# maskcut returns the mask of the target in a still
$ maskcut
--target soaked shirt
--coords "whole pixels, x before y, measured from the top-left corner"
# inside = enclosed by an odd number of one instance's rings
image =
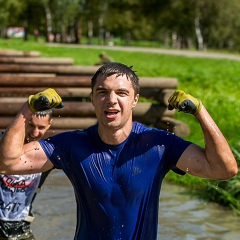
[[[1,183],[0,192],[0,220],[7,221],[20,221],[25,219],[29,214],[30,207],[32,200],[40,181],[41,173],[25,175],[4,175],[0,174],[0,185]]]
[[[122,144],[116,145],[108,145],[101,141],[97,129],[97,125],[92,126],[82,131],[65,132],[54,136],[46,140],[39,141],[46,154],[55,166],[62,169],[66,174],[72,183],[75,190],[77,205],[77,226],[75,240],[87,240],[92,239],[96,240],[100,239],[105,240],[148,240],[157,239],[158,213],[158,207],[161,184],[164,177],[169,170],[176,168],[175,166],[180,156],[190,143],[185,141],[173,134],[165,131],[149,128],[139,123],[134,122],[131,134]]]

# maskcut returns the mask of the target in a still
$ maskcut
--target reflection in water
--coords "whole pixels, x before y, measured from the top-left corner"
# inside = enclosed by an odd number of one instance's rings
[[[192,197],[186,193],[186,189],[181,187],[164,182],[162,189],[160,200],[158,239],[161,240],[167,240],[171,239],[178,240],[193,240],[197,239],[212,240],[235,240],[240,239],[240,217],[234,216],[232,212],[223,208],[217,204],[205,202]]]
[[[240,217],[234,216],[231,211],[222,208],[216,204],[207,204],[206,202],[193,198],[187,194],[185,189],[168,183],[164,182],[161,193],[160,202],[158,240],[215,240],[236,240],[240,239]],[[37,240],[73,240],[76,223],[75,211],[76,207],[74,193],[71,184],[64,174],[58,170],[54,170],[50,175],[46,181],[41,192],[37,197],[33,206],[34,212],[36,218],[32,224],[32,229]]]

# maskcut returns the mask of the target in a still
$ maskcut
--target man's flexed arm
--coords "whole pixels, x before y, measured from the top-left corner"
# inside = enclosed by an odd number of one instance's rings
[[[44,91],[35,95],[29,96],[28,102],[24,103],[20,111],[6,130],[3,136],[0,141],[0,172],[7,174],[29,174],[34,172],[38,172],[45,171],[51,168],[52,166],[51,162],[47,158],[40,145],[37,141],[31,142],[24,145],[25,133],[25,129],[32,115],[37,111],[41,111],[55,107],[62,107],[62,100],[58,94],[52,89],[48,89]]]
[[[206,178],[217,179],[228,179],[236,175],[238,171],[238,167],[236,161],[230,148],[225,138],[220,130],[204,106],[203,106],[201,101],[182,91],[176,91],[169,99],[169,109],[175,108],[186,113],[190,113],[195,115],[201,126],[203,132],[205,143],[205,148],[202,148],[192,143],[184,152],[180,158],[177,164],[178,168],[193,175]]]
[[[12,164],[14,160],[19,158],[24,152],[23,145],[24,145],[25,133],[25,129],[27,124],[29,120],[33,114],[29,108],[27,103],[25,103],[22,107],[22,108],[6,130],[2,138],[1,137],[0,152],[0,159],[1,163],[0,167],[2,171],[4,166],[5,165]]]

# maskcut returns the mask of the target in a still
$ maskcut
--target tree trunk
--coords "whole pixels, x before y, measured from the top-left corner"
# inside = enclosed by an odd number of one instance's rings
[[[47,37],[46,35],[47,42],[50,42],[51,37],[52,33],[52,19],[50,10],[48,6],[45,6],[46,22],[46,31]]]
[[[195,30],[197,38],[198,46],[198,50],[202,50],[200,51],[204,50],[203,39],[200,27],[199,19],[197,16],[195,19]]]
[[[104,34],[103,23],[103,19],[101,16],[98,21],[99,25],[99,40],[98,38],[99,45],[103,45],[104,43]]]
[[[88,44],[92,44],[93,30],[93,25],[92,21],[88,21]]]

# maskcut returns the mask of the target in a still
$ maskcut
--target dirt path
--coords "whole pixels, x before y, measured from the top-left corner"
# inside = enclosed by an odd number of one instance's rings
[[[163,54],[174,55],[190,57],[208,58],[219,59],[226,59],[240,61],[240,55],[234,54],[215,53],[204,51],[196,51],[184,50],[164,49],[155,48],[139,47],[135,47],[115,46],[107,46],[91,45],[81,44],[83,45],[69,44],[55,44],[50,43],[52,44],[47,44],[53,47],[56,46],[65,46],[75,48],[87,48],[111,50],[133,52],[143,52],[154,53]]]

